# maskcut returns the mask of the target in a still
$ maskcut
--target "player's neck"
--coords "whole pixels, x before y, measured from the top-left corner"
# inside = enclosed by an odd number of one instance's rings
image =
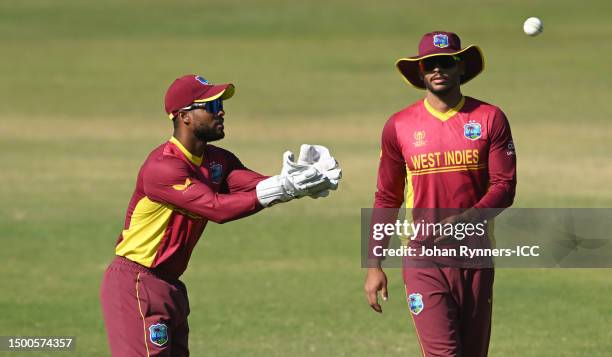
[[[453,108],[460,102],[463,97],[461,91],[458,90],[447,93],[441,93],[437,94],[427,90],[426,99],[429,105],[436,110],[440,112],[444,113]]]
[[[200,140],[190,133],[186,132],[188,131],[175,130],[173,135],[184,147],[186,149],[193,155],[200,157],[204,154],[207,143]]]

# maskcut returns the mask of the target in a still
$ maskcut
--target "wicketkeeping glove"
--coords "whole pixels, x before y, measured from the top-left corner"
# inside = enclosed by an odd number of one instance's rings
[[[312,198],[325,197],[329,194],[329,190],[335,190],[338,188],[339,182],[342,177],[342,171],[336,159],[332,156],[326,147],[319,145],[301,144],[300,153],[297,164],[300,165],[309,165],[316,168],[327,177],[329,181],[326,189],[311,196]]]
[[[267,207],[280,202],[286,202],[293,199],[315,194],[325,188],[329,180],[316,167],[309,165],[298,165],[293,162],[294,158],[293,153],[288,151],[283,154],[283,168],[280,175],[273,176],[258,183],[256,187],[256,191],[258,199],[262,206]]]

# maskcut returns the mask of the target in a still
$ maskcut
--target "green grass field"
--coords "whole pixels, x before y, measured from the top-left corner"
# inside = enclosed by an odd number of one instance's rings
[[[108,356],[98,297],[100,278],[112,255],[139,167],[150,150],[171,136],[171,126],[163,111],[163,95],[171,80],[185,73],[198,73],[215,82],[230,81],[237,85],[237,94],[226,106],[226,139],[218,144],[233,151],[251,168],[271,175],[280,170],[282,151],[297,150],[302,142],[329,145],[345,169],[342,188],[323,201],[306,199],[273,208],[246,219],[222,225],[209,224],[183,277],[189,289],[192,310],[190,343],[193,356],[419,356],[419,349],[407,308],[399,269],[389,269],[390,297],[381,316],[370,311],[362,291],[364,270],[360,268],[359,209],[372,205],[380,132],[387,117],[423,95],[405,84],[394,68],[395,59],[414,54],[422,33],[442,28],[460,33],[465,44],[479,43],[488,61],[484,74],[464,87],[464,93],[500,105],[510,118],[519,160],[516,207],[612,207],[612,138],[609,61],[612,53],[610,1],[443,1],[428,5],[420,1],[313,0],[309,1],[165,1],[7,0],[0,2],[0,98],[0,198],[0,278],[0,335],[77,335],[77,356]],[[612,348],[612,282],[609,269],[565,270],[499,269],[496,278],[491,356],[608,356]],[[534,39],[522,34],[522,23],[528,16],[541,16],[546,31]]]

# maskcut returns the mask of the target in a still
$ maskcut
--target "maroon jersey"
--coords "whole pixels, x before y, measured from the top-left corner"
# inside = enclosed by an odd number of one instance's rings
[[[445,113],[438,112],[429,105],[426,100],[421,100],[395,114],[387,121],[382,134],[382,149],[378,174],[378,182],[374,208],[398,208],[405,200],[407,208],[504,208],[512,205],[516,183],[516,157],[509,124],[504,114],[499,108],[469,97],[464,97],[457,106]]]
[[[412,208],[412,221],[437,222],[449,215],[460,213],[452,210],[418,210],[423,209],[505,208],[512,204],[516,185],[516,157],[509,124],[503,112],[497,107],[469,97],[463,97],[457,105],[445,113],[438,112],[424,100],[419,101],[392,116],[384,127],[382,135],[382,148],[374,208],[398,208],[405,202],[407,208]],[[460,258],[435,257],[430,260],[445,264],[460,264],[464,266],[491,266],[491,259],[471,260]],[[488,248],[494,240],[490,219],[484,238],[464,240],[463,244],[471,248]],[[433,246],[433,235],[420,237],[410,241],[410,246],[419,249],[423,246]],[[392,222],[396,219],[389,213],[380,212],[372,219],[378,222]],[[380,245],[387,246],[388,240],[377,242],[370,240],[370,248]],[[369,257],[373,257],[371,248]]]
[[[238,159],[231,152],[208,144],[203,157],[198,157],[190,153],[175,137],[152,151],[142,166],[138,175],[136,187],[128,207],[124,229],[119,237],[116,247],[116,254],[173,277],[179,277],[186,268],[192,251],[209,220],[220,224],[252,214],[262,209],[258,201],[255,189],[257,182],[267,178],[244,167]]]

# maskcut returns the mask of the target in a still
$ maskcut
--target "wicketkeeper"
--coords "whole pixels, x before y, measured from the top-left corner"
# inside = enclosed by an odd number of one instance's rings
[[[128,207],[124,228],[117,241],[115,249],[116,256],[104,274],[100,296],[112,356],[188,356],[188,322],[189,306],[186,288],[179,278],[186,268],[192,251],[208,222],[223,223],[248,216],[274,204],[286,202],[308,196],[316,198],[328,196],[330,190],[337,190],[342,171],[337,162],[325,147],[316,145],[303,145],[296,163],[290,151],[284,152],[281,173],[274,176],[264,176],[245,167],[235,155],[227,150],[208,144],[224,137],[224,101],[234,96],[233,84],[213,85],[199,75],[187,75],[175,80],[166,92],[165,109],[174,126],[173,136],[150,153],[139,171],[135,189]]]

